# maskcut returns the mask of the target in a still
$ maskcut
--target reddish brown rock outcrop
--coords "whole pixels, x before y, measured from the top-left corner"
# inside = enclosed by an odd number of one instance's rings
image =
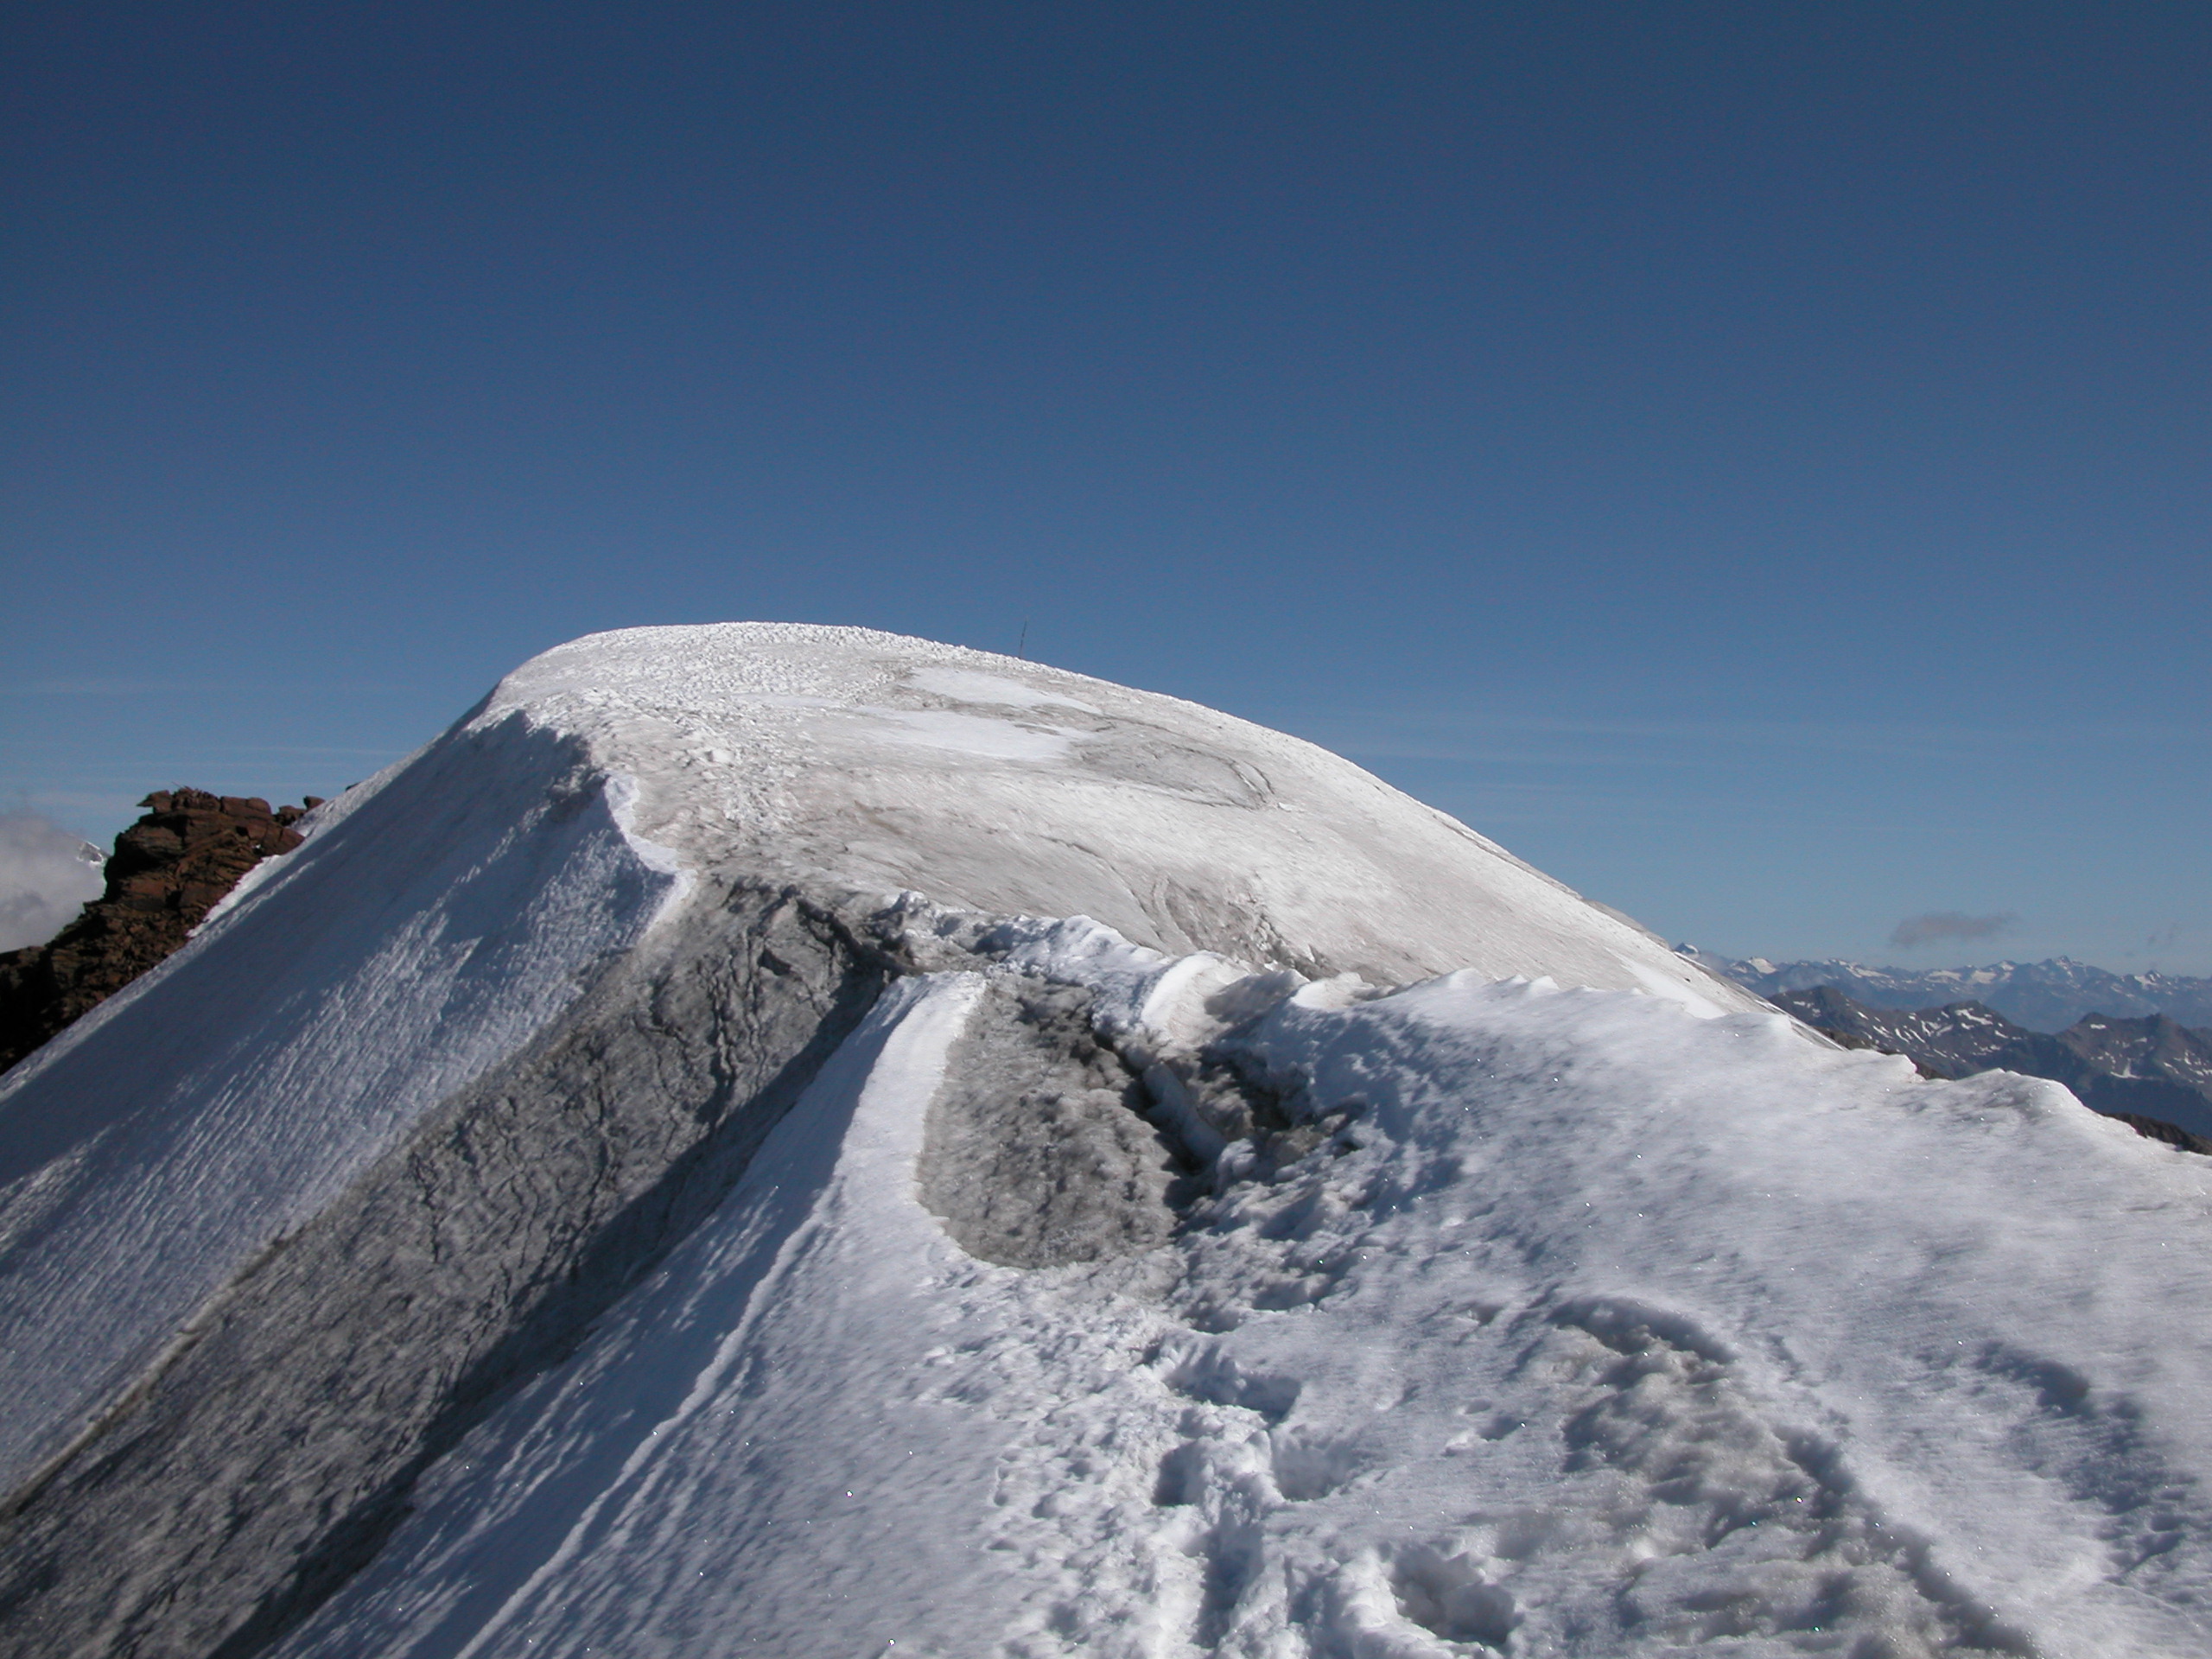
[[[276,809],[259,798],[220,797],[194,789],[156,791],[143,801],[147,814],[118,836],[105,868],[105,891],[48,944],[0,955],[0,1070],[4,1070],[175,950],[219,899],[257,862],[296,848],[302,838],[293,826],[319,799]]]

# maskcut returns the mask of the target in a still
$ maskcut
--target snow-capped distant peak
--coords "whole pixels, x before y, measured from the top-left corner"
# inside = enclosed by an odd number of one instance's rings
[[[2212,1026],[2212,980],[2155,973],[2118,975],[2062,956],[2031,964],[2005,960],[1978,966],[1925,969],[1872,966],[1840,959],[1777,963],[1762,957],[1732,960],[1681,945],[1677,953],[1764,996],[1828,984],[1871,1006],[1910,1009],[1936,1007],[1971,996],[2033,1030],[2056,1032],[2095,1012],[2120,1017],[2164,1014],[2186,1025]]]

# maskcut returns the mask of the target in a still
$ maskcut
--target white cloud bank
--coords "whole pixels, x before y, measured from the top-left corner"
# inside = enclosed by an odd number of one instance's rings
[[[43,943],[74,918],[80,906],[102,893],[102,855],[82,839],[39,813],[18,810],[0,813],[0,951]]]

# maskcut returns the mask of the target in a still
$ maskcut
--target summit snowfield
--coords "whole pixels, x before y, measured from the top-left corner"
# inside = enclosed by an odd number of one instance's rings
[[[2004,1074],[1927,1084],[1903,1059],[1839,1050],[1471,832],[1319,749],[1198,707],[1001,658],[855,630],[737,624],[594,635],[528,663],[443,738],[308,818],[302,848],[257,870],[186,949],[0,1081],[0,1445],[13,1494],[0,1527],[0,1651],[25,1655],[1249,1656],[1251,1659],[1637,1653],[2177,1656],[2212,1650],[2212,1338],[2202,1286],[2212,1163],[2135,1136],[2050,1084]]]
[[[1704,1012],[1759,1005],[1636,927],[1603,913],[1486,840],[1322,749],[1198,706],[999,657],[857,631],[736,625],[724,627],[644,629],[590,637],[535,658],[501,684],[472,725],[498,730],[512,718],[575,741],[637,792],[630,828],[687,868],[739,871],[887,895],[917,891],[933,904],[989,914],[1085,915],[1170,955],[1211,948],[1320,976],[1353,970],[1389,983],[1469,966],[1491,977],[1546,972],[1570,983],[1651,991]]]

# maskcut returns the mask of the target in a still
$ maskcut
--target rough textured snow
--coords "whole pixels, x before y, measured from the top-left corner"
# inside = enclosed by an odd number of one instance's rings
[[[1319,749],[1192,706],[962,650],[851,630],[733,625],[592,636],[525,664],[456,733],[321,813],[307,847],[241,888],[188,956],[101,1010],[0,1085],[0,1330],[75,1332],[60,1348],[15,1339],[0,1351],[0,1474],[17,1479],[77,1432],[213,1290],[302,1221],[430,1106],[549,1027],[599,963],[632,944],[689,868],[764,873],[995,912],[1093,914],[1168,949],[1231,941],[1257,959],[1353,966],[1395,977],[1464,963],[1621,985],[1663,971],[1681,997],[1726,998],[1717,982],[1448,821]],[[404,837],[414,867],[385,855]]]
[[[21,1459],[48,1460],[0,1523],[0,1651],[410,1656],[777,1654],[1419,1659],[1479,1654],[2199,1655],[2212,1647],[2212,1351],[2198,1270],[2212,1242],[2208,1164],[2097,1118],[2056,1086],[2002,1075],[1929,1084],[1903,1061],[1830,1049],[1465,831],[1317,751],[1200,709],[980,654],[836,630],[727,627],[602,636],[531,664],[452,734],[333,812],[183,951],[0,1092],[0,1141],[23,1173],[0,1194],[0,1300]],[[409,868],[376,873],[377,815],[448,814]],[[225,950],[278,953],[265,995],[219,1009]]]
[[[1308,987],[1225,1036],[1249,1077],[1319,1139],[1258,1179],[1243,1143],[1177,1240],[1113,1271],[993,1267],[954,1245],[918,1199],[914,1173],[931,1103],[986,982],[946,974],[887,1001],[757,1159],[742,1189],[575,1362],[516,1401],[446,1464],[400,1541],[286,1649],[308,1654],[849,1653],[1406,1656],[1602,1653],[1709,1644],[1736,1653],[2182,1655],[2205,1649],[2211,1351],[2190,1260],[2209,1243],[2203,1165],[2096,1118],[2056,1087],[2006,1077],[1927,1084],[1900,1059],[1815,1050],[1777,1014],[1699,1021],[1653,1000],[1457,975],[1343,1007],[1345,987]],[[1095,933],[1040,964],[1077,983],[1143,960]]]

